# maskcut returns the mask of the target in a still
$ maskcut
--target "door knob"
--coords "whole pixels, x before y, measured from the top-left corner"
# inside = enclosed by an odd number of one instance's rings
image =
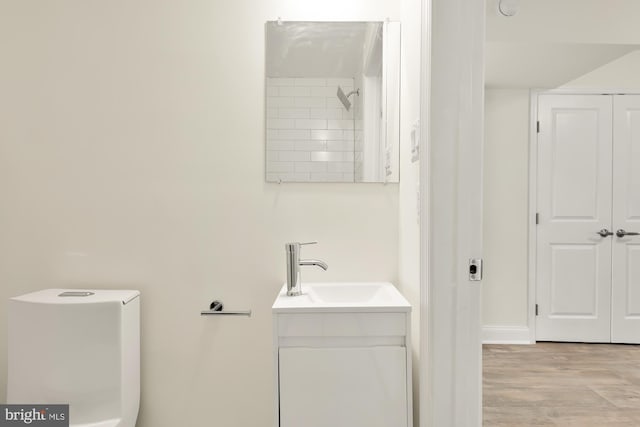
[[[600,230],[596,233],[598,234],[602,237],[607,237],[613,235],[614,233],[605,228],[604,228]]]
[[[620,238],[627,236],[635,236],[640,235],[640,233],[638,232],[628,232],[623,229],[618,229],[615,234]]]

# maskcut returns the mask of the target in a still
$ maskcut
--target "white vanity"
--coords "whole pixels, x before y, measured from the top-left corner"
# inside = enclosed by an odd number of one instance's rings
[[[410,322],[411,306],[392,284],[384,282],[361,283],[306,283],[302,285],[302,296],[287,296],[285,284],[273,305],[274,327],[274,355],[276,398],[275,427],[410,427],[412,423]]]

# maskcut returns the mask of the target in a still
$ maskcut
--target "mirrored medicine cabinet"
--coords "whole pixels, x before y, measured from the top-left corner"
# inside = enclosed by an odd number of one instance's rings
[[[400,24],[396,22],[266,22],[266,182],[356,182],[391,183],[399,181],[400,58]]]

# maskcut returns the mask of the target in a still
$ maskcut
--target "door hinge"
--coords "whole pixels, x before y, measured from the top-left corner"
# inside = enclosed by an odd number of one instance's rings
[[[537,121],[536,126],[536,132],[539,133],[540,133],[540,121]]]
[[[535,216],[535,224],[538,225],[539,225],[539,213],[536,213]]]
[[[535,315],[538,316],[539,314],[539,308],[538,304],[535,304]]]

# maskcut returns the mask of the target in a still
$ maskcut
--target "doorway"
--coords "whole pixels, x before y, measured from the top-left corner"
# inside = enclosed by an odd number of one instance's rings
[[[538,136],[531,124],[538,107],[531,102],[532,92],[553,90],[557,94],[578,93],[613,87],[612,93],[637,93],[640,88],[640,31],[629,17],[640,12],[640,2],[622,1],[615,10],[605,2],[594,2],[589,9],[570,2],[538,1],[521,1],[516,15],[507,18],[497,12],[497,0],[487,1],[485,104],[485,141],[483,197],[484,201],[483,249],[485,260],[485,275],[483,295],[483,341],[494,343],[534,343],[537,337],[535,312],[536,292],[535,246],[529,244],[536,237],[535,212],[535,188],[531,189],[533,195],[529,196],[529,158],[537,153],[533,145]],[[574,19],[579,12],[581,19]]]
[[[640,339],[640,242],[634,230],[640,227],[640,178],[632,166],[640,157],[640,95],[572,94],[543,94],[538,96],[536,248],[536,340],[541,341],[565,341],[639,343]]]
[[[633,167],[640,159],[640,96],[612,94],[542,94],[537,97],[537,165],[536,228],[536,341],[640,343],[640,239],[636,230],[640,230],[640,176]]]

